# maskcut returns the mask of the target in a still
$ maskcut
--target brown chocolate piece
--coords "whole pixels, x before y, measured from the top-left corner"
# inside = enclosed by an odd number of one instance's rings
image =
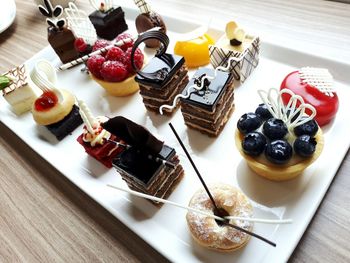
[[[157,27],[161,27],[161,31],[166,34],[166,26],[162,18],[158,13],[152,11],[149,13],[143,13],[137,16],[136,20],[135,21],[137,32],[140,33],[144,32],[152,28]],[[156,48],[160,46],[160,42],[158,40],[154,39],[150,39],[145,41],[147,47],[154,48]]]
[[[48,30],[48,41],[62,62],[62,63],[66,63],[78,58],[79,54],[76,50],[74,45],[75,39],[74,35],[73,35],[72,31],[65,27],[63,28],[49,27]]]

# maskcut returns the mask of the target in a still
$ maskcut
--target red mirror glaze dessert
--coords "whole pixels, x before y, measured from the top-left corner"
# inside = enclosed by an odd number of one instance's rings
[[[316,108],[317,113],[315,118],[319,125],[322,126],[329,123],[335,116],[338,110],[339,105],[339,101],[336,92],[326,92],[318,87],[310,83],[305,79],[301,75],[299,69],[298,71],[294,71],[288,74],[282,82],[280,89],[289,89],[295,93],[303,98],[306,103],[310,104]],[[289,100],[290,96],[288,94],[284,94],[282,98],[285,105]]]

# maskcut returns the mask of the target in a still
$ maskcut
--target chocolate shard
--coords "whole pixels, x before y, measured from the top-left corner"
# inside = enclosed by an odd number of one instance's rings
[[[158,154],[162,150],[164,143],[152,135],[147,129],[142,126],[137,124],[126,118],[121,116],[116,116],[101,124],[104,129],[118,137],[127,143],[127,144],[140,149],[148,151],[151,154]]]

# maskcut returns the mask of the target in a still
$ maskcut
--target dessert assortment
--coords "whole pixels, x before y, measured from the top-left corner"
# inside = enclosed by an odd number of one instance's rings
[[[61,6],[53,6],[49,0],[44,0],[44,6],[40,5],[39,10],[47,18],[49,42],[63,63],[57,70],[65,70],[85,62],[92,80],[105,89],[110,96],[124,97],[139,92],[147,111],[169,115],[179,106],[186,126],[212,137],[219,136],[234,110],[234,80],[242,85],[259,63],[260,42],[259,37],[249,35],[233,21],[227,23],[225,33],[216,43],[207,33],[176,42],[173,54],[167,52],[169,42],[164,21],[144,0],[134,0],[140,11],[134,22],[139,35],[135,37],[124,31],[128,29],[122,7],[113,7],[112,1],[89,1],[96,10],[88,16],[71,2],[65,10],[67,22],[62,16],[63,10]],[[36,62],[30,73],[27,66],[21,65],[0,76],[0,88],[6,101],[11,105],[11,109],[19,115],[31,110],[35,123],[44,126],[60,141],[80,126],[82,131],[76,139],[88,155],[109,169],[113,167],[130,188],[128,192],[148,199],[159,208],[164,203],[182,207],[167,199],[184,177],[185,172],[175,148],[165,144],[144,127],[122,116],[111,117],[105,116],[95,117],[84,101],[76,99],[75,94],[59,86],[55,69],[49,61],[41,60]],[[320,127],[331,123],[337,113],[339,101],[333,85],[333,78],[326,69],[304,67],[288,74],[281,83],[280,90],[258,91],[263,103],[257,106],[255,112],[246,113],[239,118],[235,135],[236,147],[249,166],[257,174],[272,181],[285,181],[297,177],[320,156],[325,141]],[[226,184],[218,183],[207,186],[200,174],[179,136],[169,124],[195,170],[203,186],[190,199],[185,220],[193,240],[201,246],[221,252],[230,252],[244,247],[253,236],[275,246],[272,242],[253,233],[253,207],[246,195],[236,187]],[[147,60],[142,48],[143,43],[147,48],[158,48],[154,57]],[[189,68],[194,68],[193,75],[189,80]],[[202,67],[210,63],[212,67]]]
[[[229,70],[233,74],[235,79],[241,83],[242,83],[249,77],[252,72],[257,66],[259,62],[260,44],[260,38],[246,34],[244,30],[238,26],[236,22],[232,21],[227,23],[225,31],[226,34],[217,41],[215,45],[209,45],[210,61],[214,68],[221,66],[227,66],[229,61],[231,57],[237,58],[237,61],[235,63],[231,64]]]
[[[324,142],[322,132],[314,118],[316,114],[316,110],[312,105],[305,103],[303,98],[294,94],[291,90],[285,89],[279,91],[272,88],[267,92],[259,89],[259,95],[263,101],[254,112],[245,113],[237,122],[237,130],[235,136],[237,147],[251,169],[261,176],[273,181],[283,181],[292,179],[299,175],[313,162],[318,158],[322,151]],[[284,95],[289,95],[289,101],[283,106],[283,99]]]

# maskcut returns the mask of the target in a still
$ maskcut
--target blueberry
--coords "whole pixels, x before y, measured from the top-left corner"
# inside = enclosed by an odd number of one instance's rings
[[[266,145],[265,151],[265,155],[268,160],[273,163],[278,164],[282,164],[286,163],[291,159],[293,152],[292,146],[285,140],[274,140],[276,141],[272,141]]]
[[[249,155],[253,156],[257,156],[261,154],[264,150],[266,145],[266,139],[264,135],[262,133],[258,132],[251,132],[246,135],[245,136],[242,142],[242,147],[244,152]]]
[[[237,127],[239,131],[243,134],[246,134],[250,132],[254,131],[260,127],[262,123],[262,121],[260,117],[256,114],[251,112],[249,113],[243,114],[240,118],[237,123]]]
[[[279,139],[283,139],[286,134],[288,133],[288,129],[286,125],[282,120],[274,118],[270,118],[264,123],[263,128],[263,132],[269,139],[274,140]]]
[[[316,141],[312,136],[308,135],[301,135],[295,140],[293,145],[295,153],[303,157],[308,157],[312,156],[316,149],[317,142]]]
[[[318,126],[317,122],[313,119],[305,123],[294,128],[294,132],[296,136],[306,135],[310,135],[312,137],[316,134],[318,130]]]
[[[259,115],[262,120],[266,120],[273,117],[269,110],[268,109],[266,105],[267,104],[261,103],[255,111],[256,114]]]

